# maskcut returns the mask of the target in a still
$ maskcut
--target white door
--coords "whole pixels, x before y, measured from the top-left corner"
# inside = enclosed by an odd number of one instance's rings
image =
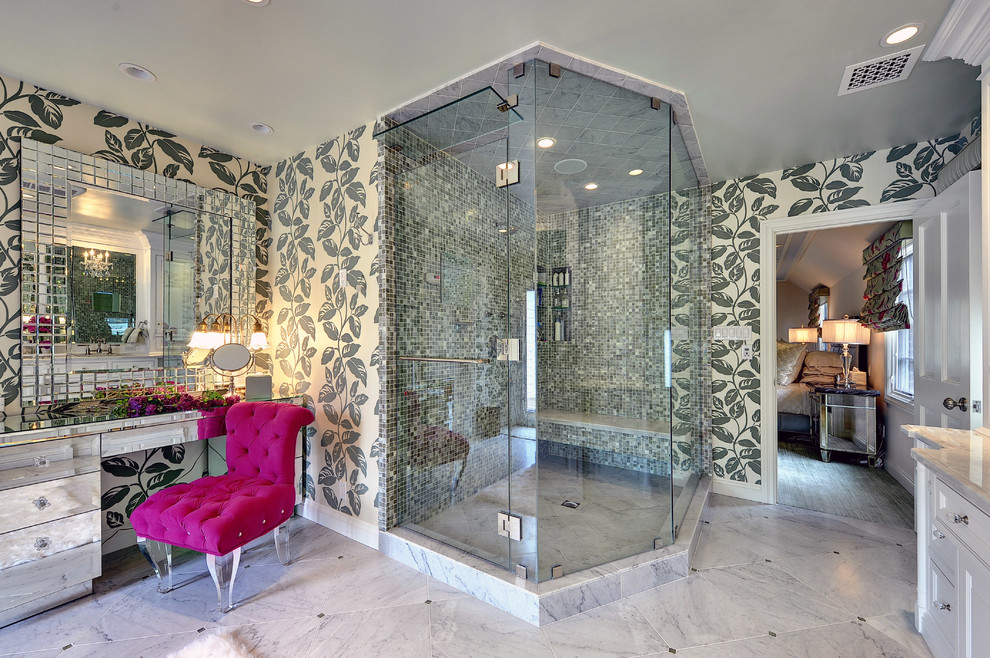
[[[980,173],[968,173],[915,214],[913,227],[915,287],[914,309],[915,387],[915,423],[921,425],[971,429],[982,425],[982,413],[974,409],[974,401],[982,405],[982,346]],[[944,403],[950,399],[956,403],[964,397],[964,412],[958,404],[950,409]]]

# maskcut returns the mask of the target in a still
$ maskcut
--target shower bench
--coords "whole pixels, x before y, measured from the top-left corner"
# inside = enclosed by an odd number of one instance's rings
[[[629,469],[661,475],[670,475],[670,462],[669,455],[671,437],[669,423],[601,414],[594,414],[555,409],[539,410],[538,418],[539,455],[582,459],[603,465]]]

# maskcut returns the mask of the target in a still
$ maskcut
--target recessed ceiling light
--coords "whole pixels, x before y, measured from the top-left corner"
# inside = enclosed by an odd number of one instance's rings
[[[130,77],[136,80],[144,82],[153,82],[157,80],[156,75],[148,69],[142,66],[133,63],[121,62],[118,67],[121,72]]]
[[[645,172],[641,169],[634,169],[630,171],[629,170],[629,175],[632,176],[636,176],[640,175]]]
[[[923,28],[925,24],[918,22],[914,22],[898,27],[886,34],[879,44],[882,46],[891,46],[898,45],[916,36]]]
[[[259,122],[255,122],[250,124],[250,128],[255,132],[262,135],[270,135],[274,133],[274,129],[269,125],[264,123]]]
[[[550,148],[555,145],[556,139],[549,137],[540,138],[537,142],[537,146],[544,149]]]
[[[497,165],[498,169],[505,170],[509,170],[513,169],[514,165],[512,162],[504,162]]]
[[[268,4],[270,0],[245,0],[246,3],[253,6],[263,6]]]
[[[599,187],[597,183],[591,182],[586,184],[584,187],[587,190],[594,190],[598,188]]]

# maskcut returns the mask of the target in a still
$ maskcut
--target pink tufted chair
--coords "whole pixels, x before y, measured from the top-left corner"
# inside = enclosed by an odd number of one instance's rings
[[[315,419],[310,410],[288,403],[260,402],[241,402],[231,406],[226,416],[227,437],[226,450],[228,473],[220,476],[207,476],[188,483],[173,485],[154,494],[136,508],[130,518],[137,535],[138,545],[159,576],[159,592],[172,590],[171,547],[177,546],[207,553],[207,565],[217,587],[219,608],[226,612],[233,607],[233,586],[242,546],[274,530],[276,550],[283,566],[289,561],[287,520],[293,515],[295,499],[294,464],[296,441],[300,429]]]

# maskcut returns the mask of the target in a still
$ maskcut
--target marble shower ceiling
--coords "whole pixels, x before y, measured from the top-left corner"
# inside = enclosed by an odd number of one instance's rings
[[[979,111],[977,70],[958,61],[920,62],[906,81],[838,98],[838,85],[845,66],[891,53],[878,42],[892,27],[918,21],[927,27],[904,48],[930,42],[951,0],[728,0],[600,1],[584,0],[503,0],[495,4],[446,0],[352,2],[303,0],[274,0],[260,8],[239,0],[89,0],[85,2],[0,0],[5,30],[0,45],[0,72],[263,163],[272,163],[342,133],[538,41],[686,93],[710,176],[717,180],[903,144],[955,132]],[[116,67],[125,60],[146,66],[158,76],[156,84],[139,83],[121,76]],[[274,126],[274,136],[254,135],[247,126],[257,120]]]

